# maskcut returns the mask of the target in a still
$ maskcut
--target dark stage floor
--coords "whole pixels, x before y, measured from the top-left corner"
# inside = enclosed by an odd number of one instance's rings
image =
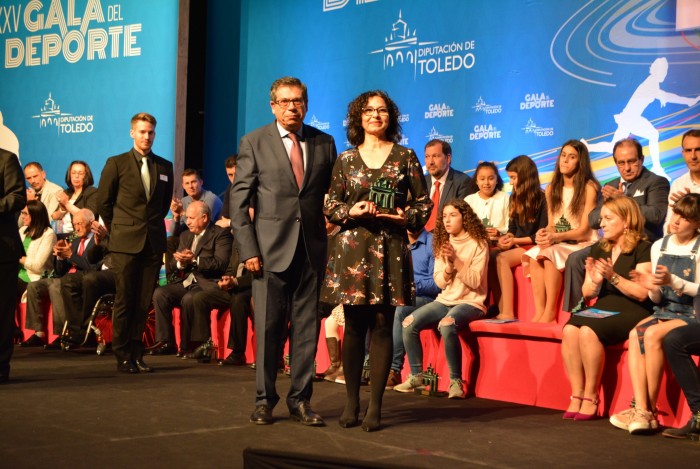
[[[612,427],[606,420],[590,422],[562,421],[560,412],[480,399],[452,400],[386,392],[384,403],[384,430],[367,434],[358,428],[342,429],[337,424],[344,400],[344,386],[322,382],[316,384],[312,407],[327,419],[327,428],[308,428],[289,420],[285,404],[277,406],[275,425],[258,427],[247,422],[253,408],[254,371],[248,368],[220,367],[169,357],[150,357],[148,363],[156,368],[156,373],[130,376],[116,373],[114,356],[95,356],[93,351],[63,352],[16,348],[10,384],[0,387],[0,467],[12,468],[153,467],[190,468],[243,467],[242,451],[246,448],[295,452],[310,458],[318,455],[347,459],[347,468],[373,463],[401,467],[661,467],[700,466],[700,445],[687,441],[669,440],[658,435],[633,437]],[[279,387],[282,395],[287,390],[289,379],[280,374]],[[298,467],[320,467],[305,463]],[[369,392],[362,393],[365,405]]]

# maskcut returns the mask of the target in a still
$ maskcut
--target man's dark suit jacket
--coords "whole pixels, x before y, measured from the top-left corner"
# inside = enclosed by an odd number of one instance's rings
[[[670,188],[669,181],[665,178],[655,174],[644,167],[639,177],[629,184],[626,190],[626,194],[637,202],[645,219],[645,232],[651,242],[660,239],[663,235],[663,227],[668,207],[668,199]],[[595,209],[589,213],[589,224],[594,229],[600,228],[600,213],[603,202],[602,198]],[[621,179],[619,177],[605,184],[618,189]]]
[[[151,198],[147,201],[141,177],[140,166],[136,159],[142,157],[133,149],[127,152],[108,159],[103,170],[98,188],[98,211],[110,233],[108,244],[109,251],[130,254],[136,254],[142,251],[146,242],[150,241],[153,252],[162,253],[166,251],[166,235],[164,219],[168,212],[173,192],[173,168],[172,163],[152,153],[149,155],[150,189]]]
[[[94,242],[94,237],[91,236],[89,240],[85,244],[82,256],[78,254],[81,240],[81,238],[74,239],[71,245],[72,256],[67,259],[56,259],[55,266],[56,273],[60,276],[66,275],[74,264],[77,270],[85,272],[99,270],[101,267],[101,262],[94,263],[90,262],[89,253],[93,250]]]
[[[442,213],[445,202],[455,199],[465,200],[464,198],[474,192],[472,185],[472,178],[466,174],[460,171],[457,171],[450,167],[448,173],[444,186],[441,189],[439,205],[438,210],[438,214]],[[429,195],[433,185],[431,174],[424,174]]]
[[[198,243],[194,252],[197,262],[196,266],[189,266],[181,273],[185,274],[179,277],[177,282],[182,282],[190,271],[194,273],[197,282],[202,289],[219,289],[217,282],[226,271],[230,260],[233,241],[230,231],[212,224],[205,231]],[[191,248],[194,236],[192,232],[188,230],[180,234],[180,240],[178,251]],[[177,272],[177,261],[172,258],[171,263],[172,271]]]
[[[16,221],[22,208],[26,205],[26,192],[23,172],[17,156],[10,152],[0,148],[0,204],[0,263],[16,263],[24,254],[24,250],[18,230]]]
[[[275,121],[246,135],[241,139],[236,175],[231,192],[230,207],[230,216],[241,260],[244,261],[255,256],[261,257],[265,270],[272,272],[283,272],[289,267],[295,254],[300,232],[302,230],[312,266],[318,272],[322,272],[326,266],[327,238],[322,206],[330,184],[330,175],[337,155],[333,137],[307,125],[303,126],[302,136],[306,143],[306,166],[301,190],[297,187],[289,158],[276,123]],[[254,223],[249,219],[248,208],[256,194]]]

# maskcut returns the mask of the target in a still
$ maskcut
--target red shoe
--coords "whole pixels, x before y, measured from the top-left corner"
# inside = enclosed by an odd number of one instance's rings
[[[577,421],[588,421],[598,419],[597,408],[595,414],[589,414],[577,413],[573,420]],[[598,399],[592,399],[584,397],[583,396],[582,400],[591,402],[591,403],[596,406],[600,403]]]
[[[563,414],[562,418],[565,419],[574,420],[578,412],[568,411],[567,411]],[[573,401],[575,399],[581,400],[584,398],[577,396],[575,396],[571,395],[569,399]]]

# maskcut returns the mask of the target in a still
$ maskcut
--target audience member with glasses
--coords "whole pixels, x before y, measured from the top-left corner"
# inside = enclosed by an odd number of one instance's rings
[[[427,221],[432,205],[428,195],[420,164],[413,150],[399,145],[402,138],[398,107],[384,91],[367,91],[349,103],[347,117],[347,138],[354,147],[340,154],[334,168],[325,213],[330,222],[340,226],[340,232],[331,239],[326,275],[322,290],[322,301],[332,305],[343,304],[345,315],[344,347],[342,351],[346,385],[347,401],[339,423],[344,428],[359,425],[359,393],[364,357],[366,332],[371,329],[370,360],[370,401],[362,423],[363,431],[373,431],[380,427],[382,399],[392,359],[392,328],[395,306],[413,305],[415,293],[410,255],[407,244],[406,230],[419,231]]]
[[[84,161],[78,160],[71,162],[66,173],[65,180],[67,186],[66,190],[56,193],[56,197],[59,203],[59,207],[51,216],[52,220],[56,221],[55,227],[56,234],[69,233],[73,232],[72,220],[72,216],[76,214],[83,208],[89,209],[97,216],[97,189],[93,186],[94,182],[94,178],[91,170],[88,164]]]

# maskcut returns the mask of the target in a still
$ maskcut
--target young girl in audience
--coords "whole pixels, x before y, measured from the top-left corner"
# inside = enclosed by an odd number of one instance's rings
[[[486,309],[484,303],[486,296],[488,249],[488,236],[482,223],[466,202],[456,199],[445,203],[442,216],[437,222],[433,235],[433,249],[435,257],[434,270],[434,280],[438,287],[442,289],[434,301],[417,309],[403,320],[403,339],[410,366],[410,373],[405,382],[393,388],[399,392],[409,392],[422,386],[423,353],[419,335],[419,331],[437,325],[442,336],[450,375],[449,398],[462,398],[465,394],[462,381],[461,344],[457,331],[463,329],[472,321],[484,317]]]
[[[628,430],[630,434],[643,433],[657,428],[656,406],[664,365],[663,339],[672,329],[698,323],[698,317],[693,308],[693,301],[700,289],[700,258],[697,254],[700,249],[700,194],[690,193],[680,198],[674,205],[671,219],[668,226],[670,234],[654,243],[651,248],[651,269],[650,273],[634,272],[633,278],[649,290],[649,298],[657,304],[651,317],[643,319],[629,332],[629,367],[634,391],[635,407],[612,416],[609,421],[616,427]]]
[[[514,319],[514,278],[512,269],[521,264],[523,254],[529,249],[535,245],[535,236],[537,231],[548,226],[546,195],[541,189],[537,166],[528,156],[520,155],[509,162],[506,167],[512,189],[508,206],[509,213],[508,232],[499,238],[497,244],[498,250],[492,253],[489,269],[489,287],[493,294],[494,302],[498,307],[498,319]]]
[[[509,199],[507,194],[502,191],[504,184],[495,164],[491,162],[480,162],[477,166],[473,180],[477,188],[476,192],[465,197],[465,200],[485,226],[490,240],[495,243],[501,235],[507,232],[508,228],[509,208]]]
[[[531,277],[535,307],[533,322],[555,322],[557,317],[557,301],[562,281],[562,271],[569,254],[593,243],[597,238],[597,232],[590,228],[587,216],[595,206],[600,185],[593,174],[587,147],[578,140],[569,140],[563,146],[557,160],[552,180],[545,193],[548,207],[548,227],[537,231],[535,238],[536,245],[525,253],[522,261],[526,274]]]

